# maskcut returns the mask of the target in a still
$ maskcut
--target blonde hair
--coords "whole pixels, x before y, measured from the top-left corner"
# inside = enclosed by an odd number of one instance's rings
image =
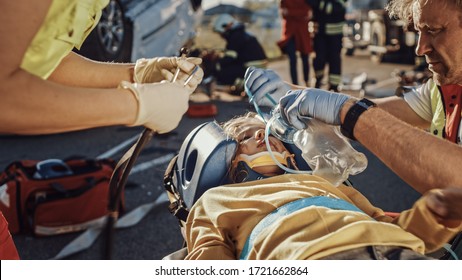
[[[221,124],[221,125],[226,136],[238,142],[238,143],[243,139],[242,135],[243,136],[249,128],[265,128],[265,124],[263,120],[254,112],[249,112],[244,115],[235,117]],[[239,145],[238,148],[229,167],[228,172],[228,176],[230,180],[234,183],[238,182],[238,175],[236,167],[238,162],[234,160],[239,150]]]
[[[388,11],[390,18],[394,18],[402,20],[404,23],[405,28],[410,26],[412,23],[413,10],[413,5],[417,0],[391,0],[388,4],[385,9]],[[462,12],[462,0],[436,0],[440,2],[446,1],[447,2],[451,2],[457,6]],[[429,1],[436,1],[434,0],[426,0]]]
[[[240,142],[242,134],[246,132],[250,128],[260,128],[265,129],[265,124],[263,120],[262,120],[260,116],[253,112],[249,112],[244,115],[236,117],[222,124],[223,132],[229,137]]]

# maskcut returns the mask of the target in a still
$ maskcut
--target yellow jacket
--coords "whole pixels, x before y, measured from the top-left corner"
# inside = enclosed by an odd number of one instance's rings
[[[260,220],[279,207],[289,202],[308,197],[325,196],[342,199],[358,207],[363,212],[332,209],[318,206],[310,206],[294,212],[278,220],[263,230],[256,238],[248,259],[318,259],[342,251],[370,245],[378,245],[401,246],[422,253],[436,250],[462,229],[461,225],[457,228],[449,229],[438,223],[425,204],[425,196],[415,203],[412,209],[402,212],[398,219],[394,220],[384,214],[382,210],[373,206],[363,195],[351,187],[343,186],[335,187],[320,177],[309,175],[294,175],[290,174],[273,177],[263,180],[218,187],[208,190],[193,206],[187,220],[185,228],[186,238],[189,253],[186,259],[238,259],[249,235]]]
[[[74,47],[79,49],[86,38],[91,31],[96,25],[100,18],[102,9],[108,4],[109,0],[69,0],[65,1],[59,0],[53,0],[46,17],[43,23],[26,51],[21,64],[21,68],[26,71],[42,78],[46,80],[56,68],[64,57],[68,55]]]

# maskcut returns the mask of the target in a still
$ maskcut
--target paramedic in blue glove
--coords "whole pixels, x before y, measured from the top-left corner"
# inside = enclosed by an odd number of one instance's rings
[[[189,94],[193,92],[202,79],[203,74],[202,70],[196,71],[187,86],[182,86],[189,74],[202,60],[197,58],[182,59],[171,57],[162,57],[138,60],[135,64],[102,63],[89,60],[71,51],[74,47],[79,48],[88,34],[96,25],[101,15],[102,10],[110,0],[62,1],[54,0],[40,1],[14,0],[16,1],[1,1],[0,34],[1,39],[0,48],[0,133],[17,134],[41,134],[56,133],[111,125],[144,126],[160,133],[164,133],[173,130],[178,124],[188,107]],[[4,218],[0,214],[0,259],[18,259],[18,255]],[[165,82],[171,80],[177,67],[181,70],[176,83]]]
[[[462,188],[462,151],[461,147],[462,127],[461,123],[462,91],[462,49],[458,45],[458,41],[462,34],[462,3],[451,0],[437,1],[413,0],[414,1],[394,0],[389,5],[390,14],[399,15],[402,20],[413,19],[414,26],[419,33],[419,38],[416,50],[417,55],[424,56],[429,64],[429,69],[433,74],[433,78],[419,88],[404,94],[404,98],[392,97],[374,100],[377,106],[368,101],[359,101],[346,95],[332,93],[317,89],[308,89],[292,91],[286,96],[287,91],[294,87],[284,83],[273,71],[267,73],[259,69],[248,69],[246,76],[246,86],[252,93],[257,103],[270,105],[267,95],[276,100],[284,96],[280,101],[282,113],[290,124],[299,128],[305,127],[303,117],[313,117],[330,124],[341,125],[343,132],[349,137],[357,140],[372,152],[397,174],[418,191],[423,193],[437,186],[442,188],[451,187]],[[428,129],[429,133],[419,128]]]
[[[74,1],[1,1],[0,10],[4,12],[0,20],[0,35],[2,39],[0,46],[0,92],[2,99],[0,103],[0,133],[25,134],[42,134],[63,132],[111,125],[144,126],[161,133],[168,132],[176,127],[188,107],[188,97],[201,81],[203,74],[202,70],[196,71],[188,86],[183,86],[183,82],[196,65],[201,64],[201,59],[195,58],[180,59],[175,57],[160,57],[148,59],[141,59],[132,64],[103,63],[92,61],[72,52],[73,47],[79,48],[86,37],[95,26],[100,18],[102,9],[108,4],[109,0]],[[171,79],[177,67],[182,70],[176,83],[164,82]]]
[[[284,260],[295,259],[430,259],[423,255],[438,249],[462,229],[462,214],[459,209],[462,201],[462,188],[435,189],[425,193],[414,205],[411,209],[404,211],[395,219],[388,216],[380,209],[373,206],[357,189],[340,184],[336,187],[320,177],[308,174],[286,174],[278,167],[269,154],[265,144],[265,124],[252,113],[245,116],[235,118],[225,123],[223,127],[225,134],[239,143],[229,170],[230,178],[233,184],[215,187],[206,191],[192,206],[184,227],[188,251],[187,259],[255,259],[259,260],[274,259]],[[285,167],[297,168],[292,156],[278,139],[269,135],[268,140],[272,149],[274,158]]]

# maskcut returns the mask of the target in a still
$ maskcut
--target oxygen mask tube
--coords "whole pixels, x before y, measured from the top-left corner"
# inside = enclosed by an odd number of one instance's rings
[[[272,124],[276,119],[273,117],[267,122],[265,130],[265,142],[267,150],[268,151],[270,156],[279,168],[289,173],[296,174],[312,174],[312,171],[297,170],[293,169],[290,168],[283,165],[276,159],[270,146],[269,140],[269,136],[271,132],[271,128]]]
[[[267,150],[270,156],[276,165],[280,168],[286,172],[294,174],[312,174],[312,171],[305,171],[292,169],[281,164],[275,157],[271,148],[269,140],[269,135],[272,134],[271,131],[273,124],[277,119],[278,117],[273,114],[277,110],[276,107],[279,104],[267,93],[265,93],[265,97],[272,103],[275,109],[273,109],[272,116],[267,122],[260,108],[254,99],[253,95],[247,86],[248,85],[244,85],[246,94],[248,95],[250,101],[253,105],[255,109],[258,114],[262,119],[266,126],[265,129],[265,137],[264,139]],[[292,140],[287,138],[281,139],[278,134],[276,137],[280,140],[286,142],[293,144]]]

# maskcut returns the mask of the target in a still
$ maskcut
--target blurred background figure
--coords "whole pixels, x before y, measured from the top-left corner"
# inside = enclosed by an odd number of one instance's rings
[[[262,47],[256,38],[251,34],[247,32],[244,25],[238,21],[232,16],[228,14],[220,14],[215,20],[213,24],[213,31],[218,33],[222,38],[226,40],[226,46],[224,51],[220,52],[210,52],[207,56],[203,57],[206,70],[206,76],[209,74],[214,77],[218,85],[228,85],[237,87],[235,92],[241,92],[243,87],[243,79],[246,69],[251,66],[262,67],[266,67],[266,55]]]
[[[315,34],[314,37],[314,50],[316,54],[313,64],[315,72],[316,82],[315,87],[320,89],[324,76],[324,69],[327,63],[329,66],[328,89],[332,91],[337,91],[341,81],[341,56],[343,32],[343,26],[345,22],[346,4],[347,0],[306,0],[313,10],[313,20],[310,24],[311,28]]]
[[[291,79],[293,84],[298,84],[297,61],[297,57],[296,52],[299,52],[303,67],[303,76],[305,84],[304,85],[309,86],[309,62],[308,57],[312,50],[311,37],[308,28],[308,24],[311,17],[311,7],[303,0],[280,0],[280,7],[282,19],[282,38],[277,43],[283,53],[287,54],[288,58],[289,58]]]

